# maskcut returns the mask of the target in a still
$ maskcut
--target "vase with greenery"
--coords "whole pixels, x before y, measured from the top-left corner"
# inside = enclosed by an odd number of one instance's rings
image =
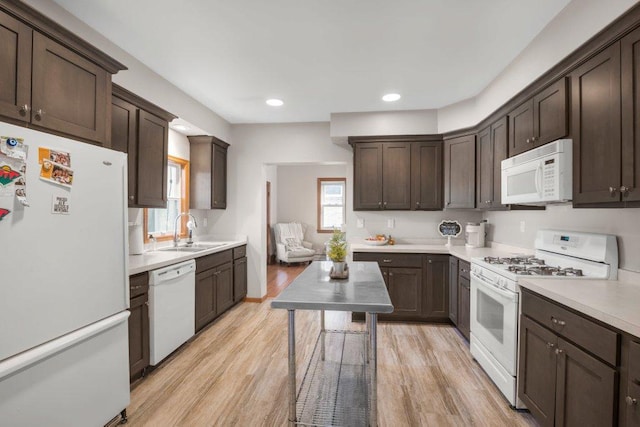
[[[329,239],[328,246],[327,255],[330,260],[333,261],[333,269],[335,274],[343,274],[345,267],[345,261],[347,254],[347,244],[344,233],[337,229],[335,229],[330,240]]]

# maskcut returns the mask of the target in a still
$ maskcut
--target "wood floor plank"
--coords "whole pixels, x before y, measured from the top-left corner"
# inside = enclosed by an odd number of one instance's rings
[[[271,309],[269,299],[262,303],[241,303],[210,325],[153,371],[133,389],[128,413],[130,426],[286,426],[287,419],[287,311]],[[379,323],[378,384],[379,408],[378,420],[381,426],[536,426],[530,414],[514,411],[471,356],[467,344],[451,325],[389,323]],[[318,312],[296,311],[297,381],[302,379],[319,330],[319,316]],[[326,329],[364,329],[364,323],[350,323],[350,313],[326,312]],[[293,278],[290,269],[285,280]]]

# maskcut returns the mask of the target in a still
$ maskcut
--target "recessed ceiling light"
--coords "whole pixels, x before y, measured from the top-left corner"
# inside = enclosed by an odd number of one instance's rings
[[[172,126],[171,126],[174,130],[181,131],[186,131],[190,130],[190,127],[187,126],[182,124],[177,124]]]
[[[382,100],[388,102],[393,102],[399,100],[401,97],[402,96],[396,93],[389,93],[391,94],[387,94],[382,97]]]
[[[282,100],[273,98],[275,99],[270,99],[266,100],[266,104],[267,104],[270,106],[279,107],[277,106],[281,106],[285,103]]]

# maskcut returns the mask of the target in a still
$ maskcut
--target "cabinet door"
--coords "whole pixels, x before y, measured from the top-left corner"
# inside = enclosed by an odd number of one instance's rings
[[[411,143],[383,143],[383,176],[382,180],[383,190],[383,209],[403,210],[407,210],[411,208]]]
[[[621,413],[621,417],[626,416],[626,426],[631,427],[636,427],[640,426],[640,384],[630,381],[627,386],[627,393],[620,398],[624,400],[624,405],[625,411]]]
[[[416,317],[421,314],[421,308],[422,268],[388,268],[387,276],[386,278],[389,295],[394,308],[393,317],[415,316]],[[385,272],[383,270],[383,277]]]
[[[494,161],[493,160],[493,146],[491,138],[491,129],[488,127],[479,132],[477,136],[477,149],[478,151],[476,169],[477,167],[476,200],[476,206],[482,209],[490,208],[493,198]]]
[[[213,169],[211,174],[213,183],[211,184],[212,192],[211,198],[212,202],[211,208],[215,209],[226,209],[227,205],[227,149],[214,144],[212,151],[213,158],[211,163]]]
[[[619,194],[621,166],[621,117],[620,102],[621,98],[620,77],[620,43],[616,43],[571,72],[573,160],[573,204],[612,202],[621,200]]]
[[[455,326],[458,322],[458,258],[451,256],[449,262],[449,318]]]
[[[216,268],[215,277],[215,283],[216,301],[215,305],[216,317],[223,313],[234,304],[233,291],[234,291],[233,274],[233,267],[232,263],[228,263]]]
[[[234,304],[240,301],[247,295],[247,259],[248,258],[245,257],[234,260],[234,270],[233,275],[234,289],[233,296]]]
[[[137,172],[137,160],[138,156],[136,143],[137,133],[137,107],[127,102],[116,97],[112,97],[112,102],[111,115],[112,119],[111,126],[111,139],[110,148],[121,152],[128,153],[128,197],[129,205],[134,206],[136,202]]]
[[[4,64],[0,69],[0,115],[12,119],[28,122],[30,118],[28,112],[31,102],[31,62],[32,30],[24,24],[4,13],[0,12],[0,64]]]
[[[459,330],[466,339],[469,340],[470,330],[470,283],[469,279],[461,276],[458,279],[459,284],[458,293],[458,321],[457,326]]]
[[[640,201],[640,79],[640,28],[621,39],[622,110],[622,177],[621,185],[625,187],[621,192],[624,201]]]
[[[508,121],[506,115],[505,117],[492,124],[490,129],[493,152],[493,175],[492,194],[490,207],[494,209],[504,207],[501,201],[501,161],[507,158],[508,138]]]
[[[382,208],[383,195],[382,190],[382,181],[383,177],[382,166],[382,143],[356,143],[354,150],[354,210],[377,210]]]
[[[195,291],[195,330],[198,331],[208,324],[212,320],[215,318],[216,310],[215,274],[215,269],[210,269],[196,274]]]
[[[554,426],[556,382],[556,358],[557,338],[555,334],[543,327],[526,316],[521,315],[518,383],[518,396],[524,403],[542,426]]]
[[[140,377],[149,365],[150,350],[149,345],[149,323],[148,300],[148,295],[146,293],[130,300],[130,316],[128,320],[129,340],[129,353],[130,379],[134,380]]]
[[[535,146],[543,145],[549,142],[565,137],[568,133],[568,102],[566,78],[562,78],[533,97],[534,115],[534,130]]]
[[[475,135],[470,135],[451,139],[445,142],[444,164],[445,172],[445,208],[462,209],[467,208],[472,210],[475,206],[476,152]]]
[[[45,36],[35,32],[33,38],[32,98],[31,121],[36,126],[75,137],[103,144],[107,142],[108,98],[111,89],[110,76],[105,70]]]
[[[509,145],[508,152],[509,158],[513,156],[533,148],[534,140],[534,104],[532,98],[513,110],[508,114],[509,122]]]
[[[615,399],[616,371],[578,348],[558,337],[558,347],[555,426],[583,426],[587,425],[600,426],[615,425]]]
[[[443,205],[442,196],[443,189],[442,180],[442,168],[443,160],[442,156],[443,144],[440,140],[436,142],[421,142],[412,144],[411,169],[412,198],[411,203],[412,209],[419,210],[441,210]]]
[[[449,315],[449,255],[428,255],[426,258],[425,274],[426,282],[423,286],[423,316],[427,318],[436,319],[447,319]]]
[[[142,207],[153,207],[166,208],[167,182],[168,130],[168,122],[143,110],[138,110],[138,145],[137,150],[138,156],[137,179],[137,206]]]

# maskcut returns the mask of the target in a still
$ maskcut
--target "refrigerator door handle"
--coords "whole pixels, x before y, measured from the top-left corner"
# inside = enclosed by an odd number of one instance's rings
[[[86,340],[127,320],[130,314],[130,311],[124,311],[117,314],[70,333],[12,357],[0,362],[0,381],[7,377],[44,359],[60,352],[78,343]]]

